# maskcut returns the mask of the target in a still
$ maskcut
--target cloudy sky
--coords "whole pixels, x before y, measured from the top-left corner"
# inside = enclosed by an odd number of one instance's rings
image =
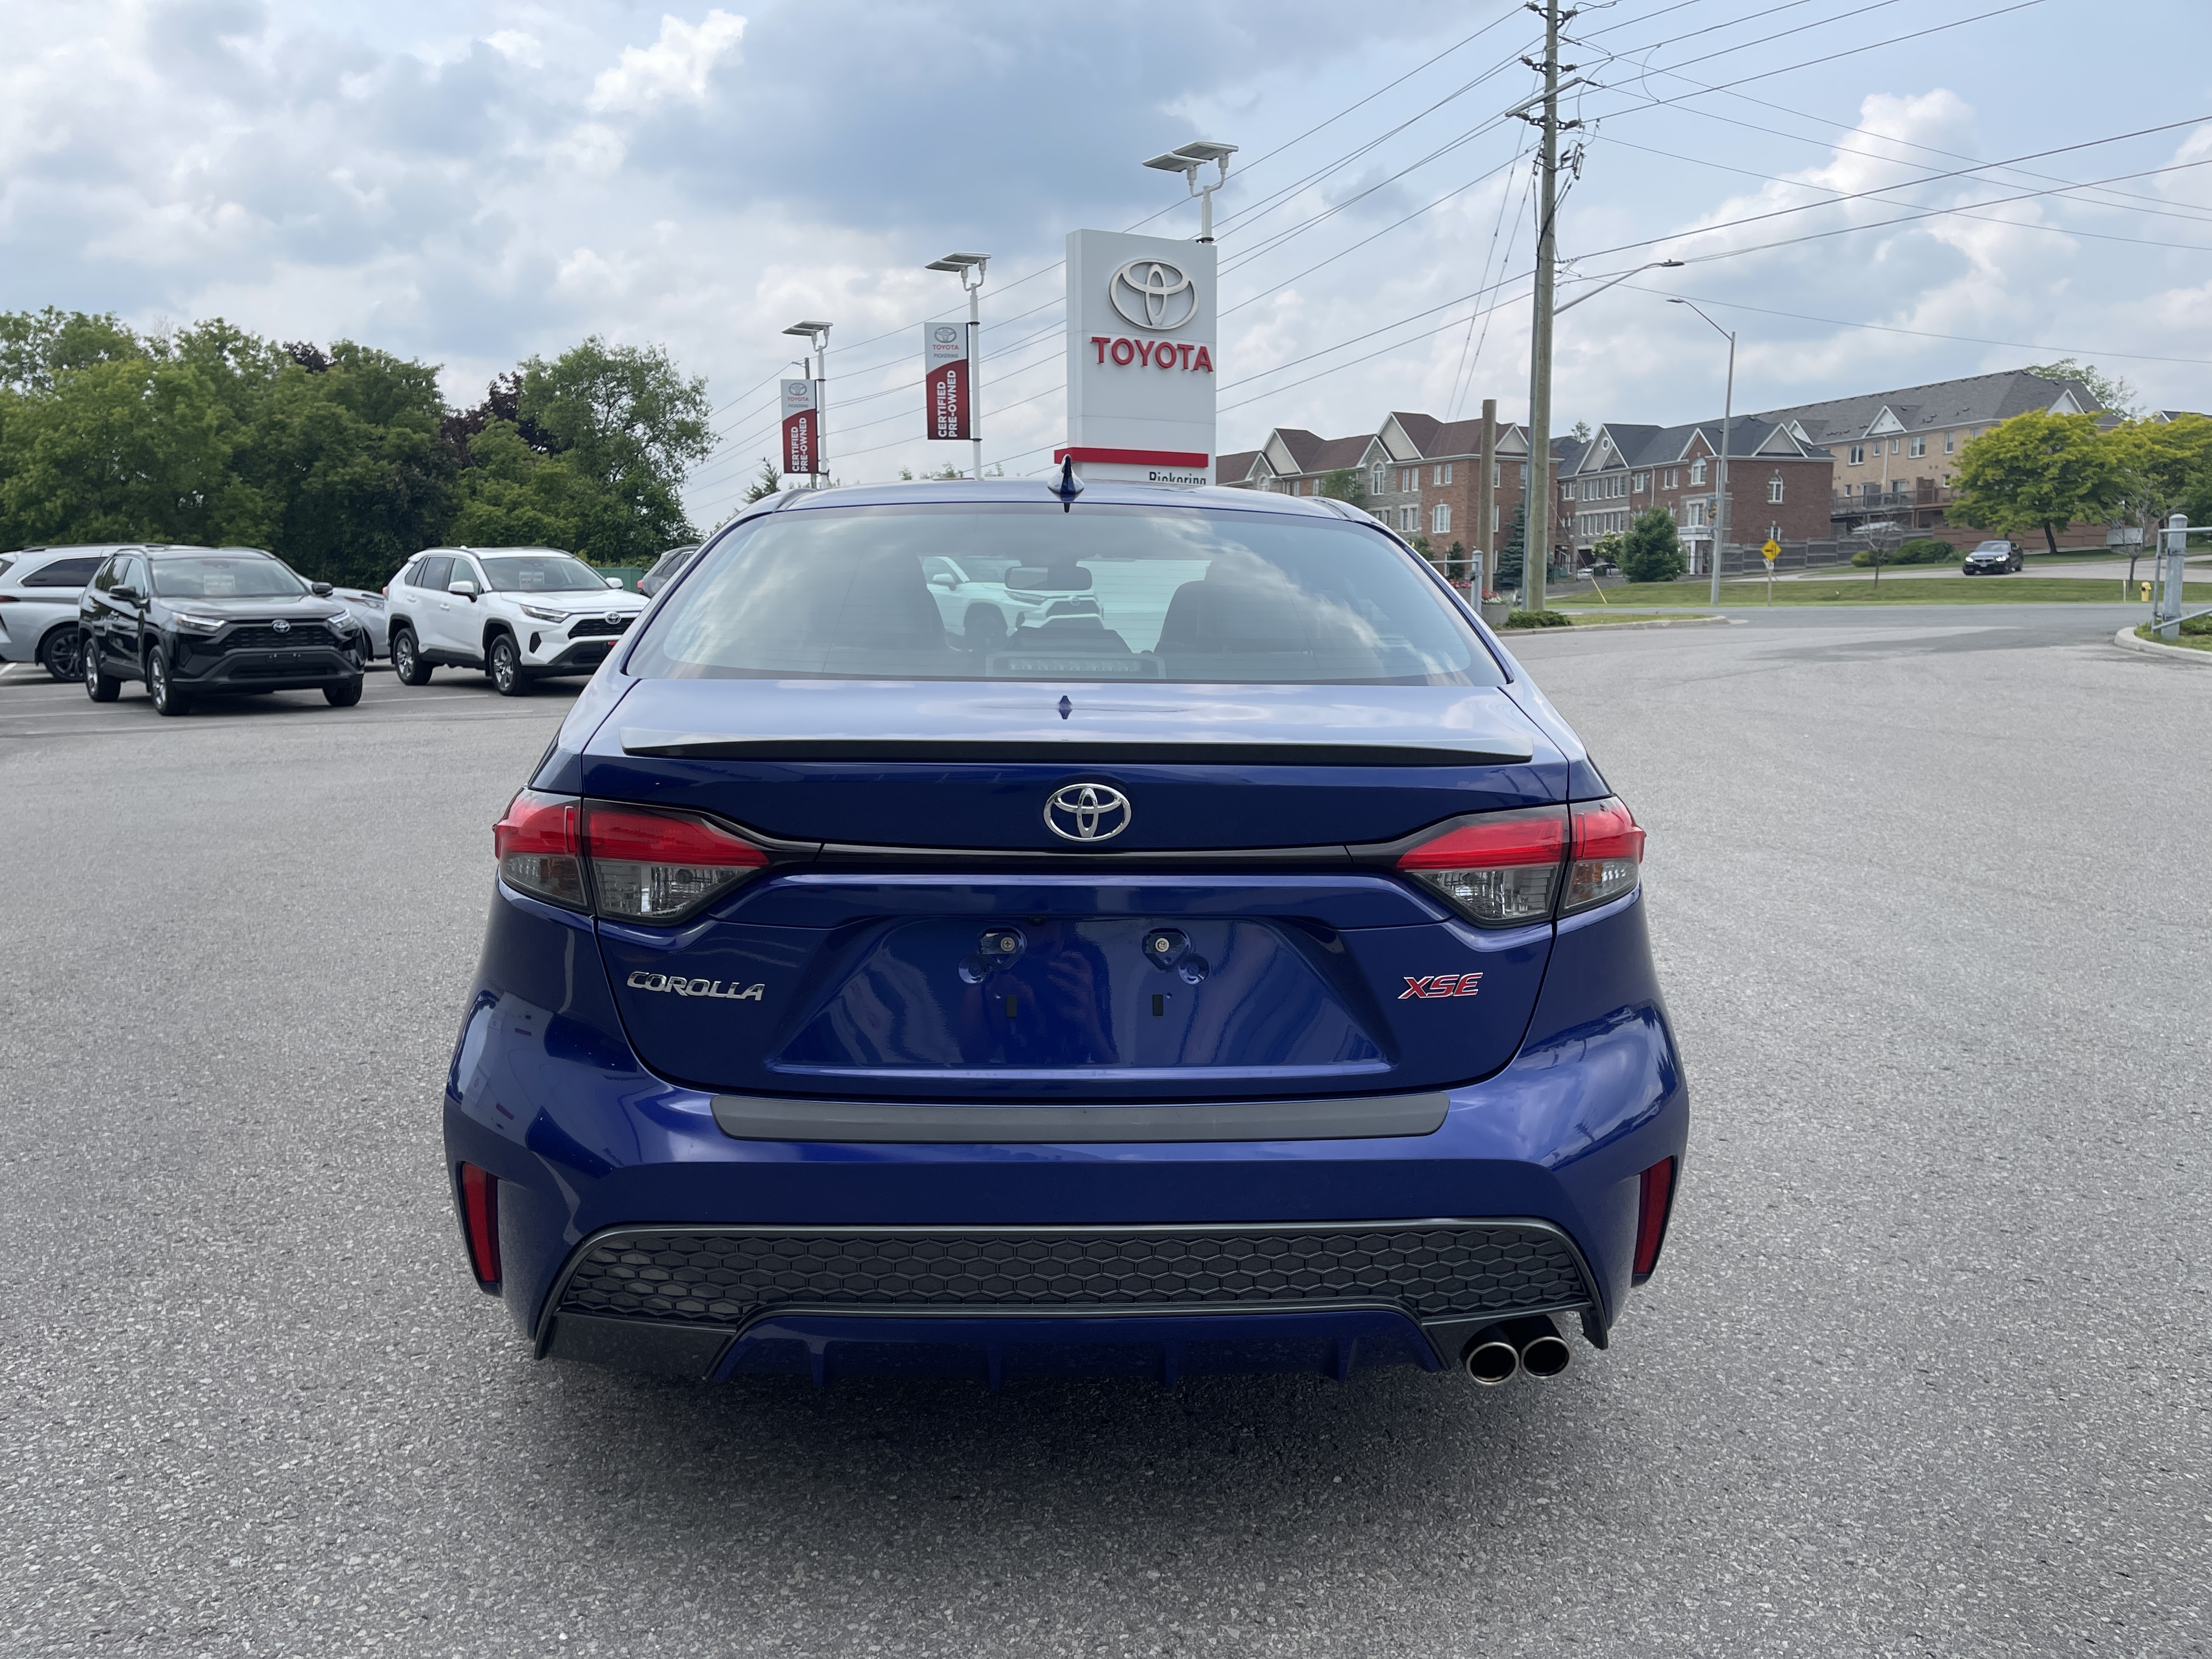
[[[1251,447],[1277,423],[1338,434],[1371,429],[1388,410],[1526,412],[1529,132],[1501,113],[1528,94],[1538,22],[1514,0],[1076,7],[1043,3],[581,4],[0,0],[0,307],[113,310],[142,326],[219,315],[280,338],[355,338],[441,362],[450,397],[472,402],[492,372],[592,334],[662,344],[709,383],[725,446],[693,481],[694,515],[716,520],[771,443],[768,399],[800,316],[834,319],[830,453],[842,479],[966,459],[966,447],[923,443],[915,324],[959,309],[952,279],[919,268],[953,248],[988,251],[987,459],[1036,471],[1061,430],[1062,239],[1079,225],[1194,234],[1195,207],[1141,158],[1196,136],[1241,145],[1222,214],[1221,448]],[[1557,404],[1561,422],[1686,420],[1718,411],[1725,345],[1668,293],[1692,296],[1740,336],[1737,406],[1753,409],[2078,356],[2127,377],[2151,405],[2212,406],[2212,7],[2190,0],[1617,0],[1586,5],[1571,27],[1581,158],[1559,233],[1583,284],[1667,257],[1686,264],[1634,276],[1559,320]]]

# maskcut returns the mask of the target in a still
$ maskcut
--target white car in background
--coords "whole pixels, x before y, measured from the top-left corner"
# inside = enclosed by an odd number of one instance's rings
[[[538,678],[592,674],[647,605],[645,597],[624,589],[619,578],[603,578],[570,553],[548,548],[463,548],[431,549],[413,557],[388,586],[385,617],[392,671],[403,685],[427,685],[435,667],[447,665],[481,669],[502,696],[526,696]]]
[[[83,588],[118,544],[33,547],[0,556],[0,662],[37,662],[57,681],[76,681],[80,672],[79,599]]]

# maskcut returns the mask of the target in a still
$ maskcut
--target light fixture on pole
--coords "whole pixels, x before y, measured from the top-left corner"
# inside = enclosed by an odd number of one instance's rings
[[[973,475],[979,482],[983,475],[980,403],[980,291],[984,283],[989,255],[969,252],[954,252],[927,264],[926,270],[957,274],[966,294],[969,311],[965,360],[966,379],[961,410],[972,443]]]
[[[1615,276],[1593,289],[1554,307],[1554,317],[1644,271],[1655,269],[1680,268],[1684,262],[1674,258],[1650,263]]]
[[[1729,469],[1730,428],[1732,422],[1733,371],[1737,335],[1717,324],[1692,302],[1680,298],[1670,298],[1668,302],[1686,306],[1729,342],[1723,419],[1719,454],[1719,477],[1711,570],[1710,603],[1717,608],[1720,603],[1721,561],[1724,549],[1729,507]]]
[[[831,323],[809,320],[797,323],[781,331],[785,335],[807,338],[814,351],[805,372],[811,385],[811,409],[812,425],[811,475],[814,487],[821,487],[821,480],[827,477],[826,457],[822,447],[826,410],[826,356]],[[787,428],[793,416],[787,408]]]
[[[1189,193],[1200,200],[1201,206],[1201,225],[1198,242],[1212,243],[1212,195],[1225,181],[1229,170],[1229,158],[1236,154],[1238,147],[1210,141],[1194,141],[1144,161],[1146,167],[1185,173]],[[1201,185],[1198,178],[1204,165],[1210,161],[1217,166],[1217,176],[1212,183]]]

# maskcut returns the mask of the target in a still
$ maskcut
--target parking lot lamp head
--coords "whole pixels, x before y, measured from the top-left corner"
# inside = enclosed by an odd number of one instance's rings
[[[1144,161],[1146,167],[1185,174],[1189,192],[1201,202],[1201,228],[1197,241],[1212,243],[1212,195],[1225,181],[1229,169],[1229,158],[1237,152],[1237,146],[1210,141],[1194,141]],[[1218,172],[1212,184],[1200,184],[1200,172],[1209,161],[1214,164]]]

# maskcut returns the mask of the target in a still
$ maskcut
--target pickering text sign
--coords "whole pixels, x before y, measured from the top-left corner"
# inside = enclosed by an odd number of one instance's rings
[[[815,383],[806,380],[786,380],[781,382],[784,462],[782,470],[787,473],[812,475],[821,471],[817,401]]]
[[[1214,455],[1216,355],[1216,250],[1212,244],[1080,229],[1068,235],[1067,441],[1054,459],[1072,456],[1085,477],[1176,485],[1211,483]]]
[[[969,440],[975,435],[971,400],[970,350],[967,326],[957,324],[934,323],[923,325],[927,437],[931,440]]]

